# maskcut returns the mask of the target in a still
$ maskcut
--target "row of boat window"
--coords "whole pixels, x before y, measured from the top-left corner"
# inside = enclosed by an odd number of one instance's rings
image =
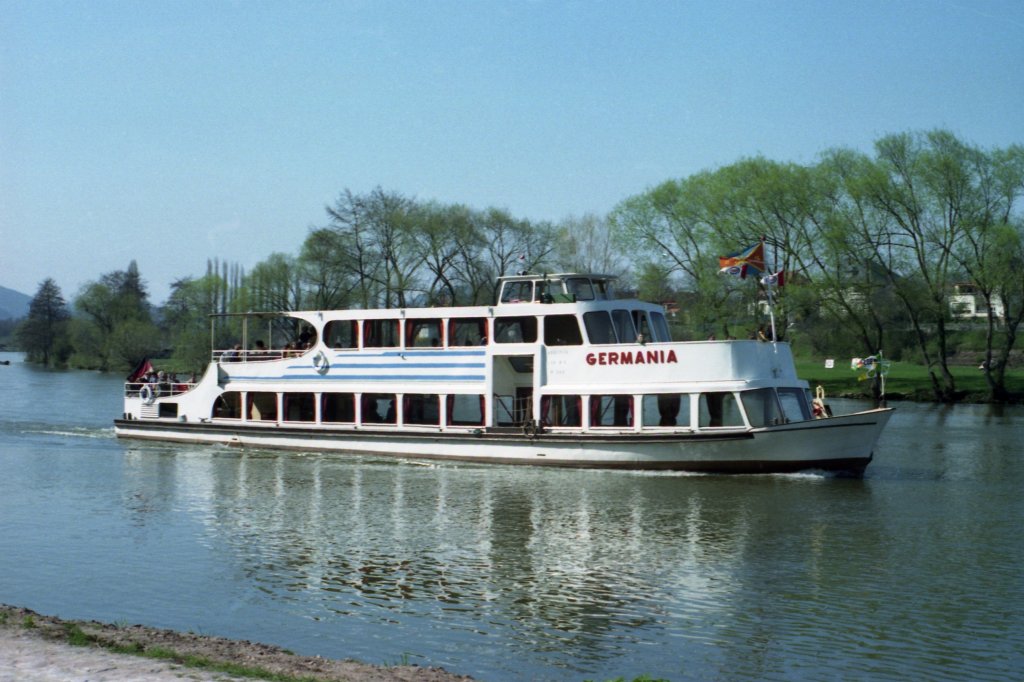
[[[540,318],[536,316],[504,316],[493,318],[492,329],[488,330],[488,318],[412,319],[403,321],[396,319],[358,320],[337,320],[326,323],[323,340],[327,346],[335,349],[382,348],[404,347],[461,347],[486,345],[492,337],[494,343],[535,343],[542,333],[544,344],[551,346],[583,345],[583,337],[578,318],[574,315],[547,315]],[[590,311],[582,315],[587,337],[591,344],[635,343],[639,340],[661,342],[672,341],[663,313],[638,310]]]
[[[588,277],[572,277],[564,280],[556,279],[545,281],[526,280],[505,282],[502,288],[500,299],[501,303],[550,302],[569,302],[599,300],[608,300],[613,298],[610,282],[603,280],[593,280]]]
[[[542,426],[582,428],[585,404],[589,414],[589,427],[634,427],[637,411],[643,427],[744,427],[743,410],[751,427],[811,419],[806,393],[800,389],[765,389],[735,392],[723,392],[651,394],[639,396],[639,409],[634,395],[549,395],[541,397],[540,412]],[[441,426],[441,406],[444,401],[445,424],[452,426],[483,426],[485,418],[485,396],[477,394],[440,395],[436,394],[350,393],[323,393],[225,392],[215,402],[211,417],[256,421],[355,424],[395,424]],[[319,420],[316,407],[319,399]],[[357,420],[356,405],[360,408]]]

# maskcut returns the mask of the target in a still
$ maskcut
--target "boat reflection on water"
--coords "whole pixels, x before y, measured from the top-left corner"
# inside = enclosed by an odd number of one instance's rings
[[[413,462],[271,451],[189,450],[156,458],[163,473],[153,477],[154,446],[131,455],[154,487],[154,499],[162,491],[174,490],[169,505],[183,507],[203,522],[204,540],[234,562],[254,590],[281,602],[297,602],[309,618],[328,622],[351,639],[362,624],[398,624],[432,638],[443,628],[446,638],[459,631],[474,647],[491,635],[500,635],[511,656],[526,650],[564,666],[634,654],[636,643],[662,643],[676,638],[719,639],[722,627],[744,629],[740,640],[771,636],[771,620],[737,616],[745,611],[746,594],[764,604],[763,587],[787,576],[765,575],[760,570],[769,555],[800,568],[800,584],[788,588],[813,591],[834,579],[834,568],[816,558],[824,546],[846,541],[845,515],[821,514],[822,507],[834,510],[837,495],[845,507],[861,516],[870,511],[869,488],[863,480],[832,480],[808,475],[751,477],[686,476],[677,474],[561,471],[523,467],[416,465]],[[832,497],[833,505],[818,504],[820,495]],[[745,647],[736,656],[757,655]],[[780,601],[780,610],[797,608]]]

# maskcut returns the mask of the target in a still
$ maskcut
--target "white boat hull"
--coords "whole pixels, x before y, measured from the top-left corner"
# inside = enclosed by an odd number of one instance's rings
[[[841,416],[754,429],[644,433],[627,432],[589,433],[544,432],[533,436],[509,429],[455,431],[426,428],[388,429],[384,427],[341,430],[310,425],[289,426],[215,422],[182,422],[174,420],[115,420],[117,437],[233,446],[394,456],[407,458],[587,468],[643,469],[733,473],[763,473],[819,470],[861,473],[871,460],[875,444],[893,410],[878,409]]]

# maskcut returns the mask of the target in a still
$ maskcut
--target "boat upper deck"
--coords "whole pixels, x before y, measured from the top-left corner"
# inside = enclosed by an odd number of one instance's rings
[[[725,386],[799,384],[788,345],[752,341],[673,342],[662,306],[633,299],[616,298],[611,285],[613,276],[558,274],[541,276],[521,275],[502,278],[497,305],[486,306],[314,311],[269,314],[270,326],[253,334],[243,326],[243,343],[230,350],[215,350],[213,360],[224,365],[226,376],[252,381],[273,381],[279,378],[383,381],[390,382],[454,382],[465,386],[506,374],[509,385],[526,380],[546,390],[580,390],[597,386],[617,387],[698,384]],[[285,360],[287,367],[252,367],[275,360]],[[275,344],[283,335],[293,335],[295,342]]]

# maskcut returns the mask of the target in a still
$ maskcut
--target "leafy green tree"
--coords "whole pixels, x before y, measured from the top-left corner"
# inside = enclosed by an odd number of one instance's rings
[[[524,271],[535,272],[545,268],[554,250],[555,237],[553,225],[546,222],[533,223],[524,219],[516,219],[506,210],[491,207],[481,212],[477,217],[477,223],[483,242],[483,248],[478,257],[478,266],[475,271],[476,303],[482,304],[496,301],[498,293],[498,277]]]
[[[298,261],[301,277],[307,289],[307,295],[310,309],[327,310],[343,308],[352,304],[355,300],[361,284],[357,278],[358,264],[353,261],[353,254],[348,250],[346,236],[327,228],[317,228],[310,231],[302,246]]]
[[[426,305],[460,305],[473,300],[472,284],[466,274],[472,271],[472,259],[476,258],[483,248],[483,239],[473,210],[461,205],[441,205],[434,202],[417,207],[416,220],[416,232],[423,258],[423,266],[429,274],[424,280],[426,284]]]
[[[827,152],[812,172],[817,204],[801,230],[800,274],[807,277],[808,286],[796,288],[796,303],[811,317],[822,321],[822,348],[834,353],[839,350],[853,354],[872,354],[881,350],[892,351],[893,330],[903,323],[902,308],[895,294],[887,271],[879,265],[877,255],[879,227],[886,222],[860,193],[847,189],[873,170],[873,160],[861,153],[838,149]]]
[[[567,272],[594,273],[609,274],[618,277],[620,287],[628,287],[630,283],[630,269],[631,263],[624,251],[615,244],[608,219],[589,212],[579,217],[573,216],[567,217],[556,226],[556,244],[554,256],[558,269]]]
[[[639,270],[636,277],[638,298],[647,301],[668,301],[674,299],[677,295],[677,290],[672,286],[671,268],[654,262],[646,262],[639,265]]]
[[[20,319],[4,319],[0,321],[0,349],[3,349],[13,340],[15,331],[22,320]]]
[[[1006,229],[1001,231],[1003,235],[1002,248],[998,249],[999,259],[996,268],[999,275],[995,298],[1001,303],[1004,314],[1004,331],[1002,344],[993,351],[992,362],[988,362],[992,376],[990,382],[997,398],[1002,399],[1005,395],[1005,371],[1008,365],[1011,352],[1015,348],[1020,328],[1024,321],[1024,279],[1021,275],[1024,271],[1024,219],[1018,217],[1006,225]]]
[[[390,290],[387,284],[391,274],[385,266],[385,256],[382,249],[381,227],[382,218],[379,213],[383,201],[374,201],[372,196],[357,195],[346,189],[332,206],[325,207],[330,221],[325,227],[315,232],[321,248],[318,257],[340,269],[336,276],[350,278],[358,284],[354,292],[356,303],[364,309],[385,306],[390,300]],[[385,195],[382,189],[376,188],[379,195]]]
[[[109,339],[109,352],[112,366],[130,368],[135,366],[161,349],[162,335],[159,329],[151,322],[135,319],[127,319],[116,325]]]
[[[106,336],[101,337],[98,327],[89,319],[81,315],[76,315],[69,321],[68,330],[72,351],[67,364],[80,369],[102,369],[105,349]]]
[[[988,152],[962,144],[950,162],[958,165],[958,173],[969,185],[971,196],[962,202],[966,227],[962,239],[953,250],[953,257],[970,280],[972,287],[983,299],[986,311],[985,326],[985,349],[983,367],[991,401],[1006,401],[1009,397],[1005,384],[1005,370],[1021,319],[1020,294],[1024,288],[1021,265],[1024,246],[1021,226],[1024,222],[1016,217],[1016,205],[1024,190],[1024,147],[1019,146]],[[1003,305],[1003,320],[996,317],[997,304]],[[1003,337],[1008,343],[997,343],[1003,326]]]
[[[327,281],[328,276],[348,288],[348,300],[363,307],[389,307],[445,303],[474,304],[494,302],[497,276],[541,267],[553,250],[553,230],[549,224],[515,219],[507,211],[491,208],[480,212],[462,206],[420,202],[377,188],[367,195],[357,195],[346,189],[328,210],[329,224],[311,231],[304,246],[304,258],[315,263],[319,282]]]
[[[743,160],[713,173],[713,223],[715,227],[713,242],[722,253],[754,244],[761,238],[765,243],[766,268],[770,272],[784,271],[789,277],[789,284],[783,288],[773,288],[769,293],[757,282],[754,289],[760,301],[765,301],[770,293],[773,302],[777,338],[785,340],[791,317],[797,308],[789,300],[794,294],[799,297],[802,288],[815,286],[815,279],[825,272],[814,264],[823,224],[829,214],[829,207],[822,194],[815,169],[790,163],[780,163],[758,157]],[[748,294],[752,288],[748,283],[741,291]]]
[[[685,179],[667,181],[643,194],[628,198],[613,209],[609,219],[614,241],[621,251],[635,254],[641,271],[641,294],[649,298],[644,281],[650,282],[652,275],[674,283],[668,288],[691,292],[683,309],[689,333],[703,339],[709,332],[729,336],[733,312],[746,306],[730,304],[730,295],[742,296],[743,290],[731,291],[723,277],[718,274],[717,256],[722,252],[716,244],[716,226],[721,214],[720,178],[716,173],[704,172]]]
[[[331,221],[327,227],[336,233],[336,244],[350,254],[349,267],[354,269],[353,275],[362,282],[362,298],[366,307],[406,307],[417,291],[421,291],[418,276],[423,257],[414,229],[415,202],[395,192],[389,192],[378,187],[366,195],[355,195],[346,189],[335,205],[327,209]]]
[[[17,328],[15,335],[20,347],[24,350],[29,361],[51,366],[64,364],[70,353],[70,345],[68,341],[67,328],[70,315],[60,289],[52,278],[47,278],[41,284],[30,304],[28,315]]]
[[[192,369],[197,371],[204,367],[210,359],[211,343],[211,315],[220,312],[220,293],[224,284],[220,275],[210,273],[199,279],[185,278],[172,282],[170,295],[163,309],[164,320],[169,332],[173,349],[173,357]],[[239,338],[239,330],[223,325],[213,327],[220,336],[212,340],[218,349],[228,348],[235,339]]]
[[[146,337],[152,344],[137,360],[160,351],[158,334],[151,318],[147,292],[134,260],[125,271],[115,271],[101,276],[99,280],[85,284],[75,299],[75,308],[80,318],[74,328],[75,352],[74,364],[108,370],[115,366],[119,368],[135,364],[126,360],[125,355],[133,356],[140,351],[132,350],[136,341]],[[139,331],[144,325],[152,328],[144,334]],[[129,323],[131,328],[119,331],[119,327]]]
[[[418,275],[425,258],[416,235],[415,202],[397,193],[386,192],[378,186],[367,198],[365,204],[368,210],[369,226],[372,242],[380,257],[382,278],[380,282],[384,288],[384,307],[407,307],[417,291],[422,291]]]
[[[970,168],[973,151],[948,131],[939,130],[923,134],[903,134],[886,136],[876,142],[874,166],[853,189],[877,212],[879,226],[873,246],[877,261],[887,274],[896,294],[904,305],[930,375],[936,400],[949,402],[956,399],[955,380],[948,367],[949,343],[950,296],[953,284],[960,271],[954,255],[961,247],[972,221],[973,208],[978,199],[977,177]]]
[[[295,257],[279,253],[273,253],[265,260],[253,267],[246,280],[249,298],[254,308],[261,311],[291,311],[305,309],[305,290],[301,265]]]

